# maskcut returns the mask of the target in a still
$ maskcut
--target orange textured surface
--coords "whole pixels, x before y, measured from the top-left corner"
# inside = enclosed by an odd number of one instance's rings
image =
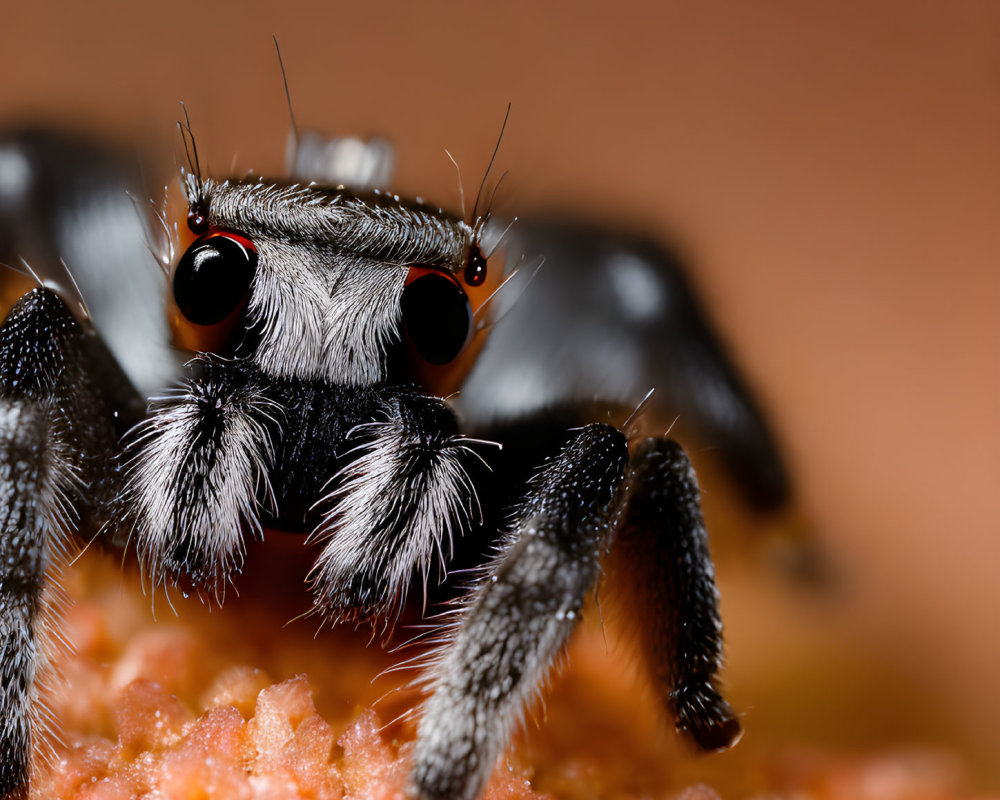
[[[63,741],[54,745],[55,756],[38,768],[36,796],[101,800],[148,797],[187,799],[301,798],[336,800],[343,797],[402,798],[406,769],[407,742],[392,738],[401,726],[384,727],[372,709],[335,700],[357,696],[373,703],[371,680],[391,661],[357,637],[339,636],[327,670],[316,670],[316,683],[329,706],[340,709],[331,722],[317,711],[312,683],[301,673],[275,682],[254,660],[278,672],[312,642],[310,632],[301,629],[285,636],[263,607],[290,609],[294,600],[240,604],[232,615],[179,603],[181,616],[160,625],[153,622],[147,597],[121,579],[116,562],[97,553],[85,555],[70,584],[84,595],[67,611],[64,628],[78,651],[62,664],[66,677],[49,701],[61,724]],[[536,797],[522,774],[500,768],[487,795],[493,800]],[[221,630],[227,624],[237,625],[231,634]],[[322,657],[323,643],[312,647]],[[273,647],[289,649],[275,654]]]
[[[276,598],[260,595],[262,571],[242,583],[252,595],[210,611],[193,600],[173,599],[178,612],[156,622],[132,572],[97,551],[84,554],[68,584],[77,601],[66,613],[64,628],[78,652],[62,662],[66,679],[50,698],[62,732],[54,757],[37,769],[36,796],[49,798],[200,800],[402,798],[413,726],[406,720],[384,724],[404,715],[420,698],[405,689],[406,675],[380,674],[403,657],[368,646],[364,638],[341,630],[315,635],[311,623],[284,624],[304,599],[295,594],[295,567],[299,560],[287,549],[287,561],[269,559],[265,571]],[[633,670],[608,669],[622,658],[620,645],[607,642],[599,626],[585,624],[570,651],[569,667],[555,678],[545,709],[518,739],[495,773],[484,800],[673,797],[694,800],[745,797],[832,800],[946,800],[972,797],[962,759],[941,748],[910,748],[851,755],[802,747],[769,749],[759,728],[723,757],[696,757],[682,747],[649,703]]]

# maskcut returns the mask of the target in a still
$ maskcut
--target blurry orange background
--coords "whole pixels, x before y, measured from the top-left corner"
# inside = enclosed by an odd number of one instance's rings
[[[740,570],[733,546],[717,545],[730,656],[727,677],[751,738],[762,729],[779,741],[813,741],[840,747],[873,742],[943,742],[963,752],[983,782],[1000,782],[1000,177],[1000,5],[992,2],[686,3],[407,3],[261,2],[176,4],[151,11],[130,2],[97,1],[46,10],[26,3],[6,4],[0,36],[0,121],[67,124],[176,155],[175,121],[185,100],[208,172],[280,172],[289,120],[270,35],[281,41],[298,124],[333,134],[385,134],[399,146],[398,190],[457,208],[457,180],[444,148],[462,165],[467,193],[479,182],[508,102],[514,104],[499,163],[512,171],[501,191],[501,209],[518,214],[537,206],[574,208],[672,238],[691,261],[693,279],[772,418],[795,475],[802,508],[838,573],[831,590],[804,593],[763,570]]]

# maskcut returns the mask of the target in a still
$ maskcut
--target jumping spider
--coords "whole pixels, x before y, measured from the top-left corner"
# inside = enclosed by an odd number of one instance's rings
[[[697,480],[682,448],[664,435],[635,440],[607,421],[653,386],[657,403],[714,446],[755,504],[780,506],[788,495],[784,472],[770,436],[670,256],[653,244],[577,224],[518,225],[510,234],[487,213],[464,218],[375,189],[389,177],[387,149],[352,141],[310,149],[302,141],[293,183],[252,179],[210,180],[194,167],[183,175],[191,242],[169,273],[170,307],[177,339],[196,351],[176,389],[147,403],[144,398],[171,369],[168,355],[121,355],[147,338],[127,325],[113,330],[64,293],[38,285],[19,298],[0,330],[0,495],[5,509],[0,547],[0,798],[24,798],[28,788],[41,592],[73,534],[94,534],[111,547],[133,547],[153,582],[179,581],[216,594],[241,571],[245,538],[274,527],[306,533],[318,552],[309,585],[316,613],[324,620],[392,626],[410,589],[444,566],[479,564],[479,575],[426,677],[430,693],[420,717],[408,789],[415,798],[479,797],[519,718],[578,623],[583,600],[601,577],[601,558],[616,544],[631,573],[645,628],[645,645],[664,705],[685,735],[706,751],[727,747],[739,736],[740,724],[717,688],[722,629]],[[0,155],[23,160],[25,183],[0,211],[0,258],[50,262],[70,248],[69,220],[124,194],[125,179],[85,147],[37,135],[6,140]],[[133,304],[123,288],[142,267],[131,250],[102,257],[94,246],[100,285],[92,290],[86,253],[70,262],[92,306]],[[544,253],[545,265],[526,289],[500,290],[512,266]],[[458,388],[495,314],[504,316],[454,409],[444,396]],[[597,392],[616,390],[608,403]]]

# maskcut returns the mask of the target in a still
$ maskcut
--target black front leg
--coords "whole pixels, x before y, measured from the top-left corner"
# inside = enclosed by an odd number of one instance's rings
[[[638,628],[646,662],[665,705],[675,718],[677,728],[704,750],[718,750],[732,745],[740,736],[740,724],[717,688],[717,675],[722,663],[722,624],[718,609],[719,598],[701,510],[699,485],[689,460],[680,446],[669,439],[653,437],[636,444],[627,475],[629,506],[616,548],[623,571],[618,589],[631,594],[633,616],[644,621]]]
[[[613,536],[622,479],[628,456],[625,436],[607,425],[591,425],[579,431],[553,461],[532,479],[527,495],[501,553],[477,588],[455,637],[427,678],[433,693],[427,701],[419,726],[410,789],[415,798],[472,800],[480,794],[523,711],[525,704],[532,698],[578,623],[584,598],[599,576],[599,559]]]
[[[12,309],[0,330],[0,799],[19,800],[28,796],[32,744],[37,737],[39,664],[45,664],[38,631],[57,628],[53,610],[42,603],[42,591],[50,573],[64,561],[71,536],[81,523],[90,526],[116,489],[116,474],[111,467],[117,419],[125,423],[138,406],[137,398],[93,330],[78,324],[57,294],[39,287],[25,295]],[[91,379],[94,374],[116,378],[99,385]]]
[[[45,445],[49,427],[43,413],[35,408],[18,408],[5,401],[0,423],[3,440],[2,462],[0,466],[0,489],[3,493],[4,514],[0,533],[0,682],[0,798],[16,800],[27,797],[31,753],[33,708],[36,702],[35,675],[39,657],[36,636],[43,585],[54,538],[58,541],[61,531],[55,523],[59,508],[53,504],[55,487],[71,478],[67,473],[46,469]],[[49,505],[35,500],[47,494]]]

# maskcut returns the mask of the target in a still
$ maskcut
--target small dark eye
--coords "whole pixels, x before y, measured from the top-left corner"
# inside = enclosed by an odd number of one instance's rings
[[[249,239],[236,233],[214,231],[198,238],[181,257],[174,275],[173,286],[176,304],[186,319],[198,325],[214,325],[222,321],[244,303],[252,281],[257,261],[257,253]]]
[[[427,272],[408,283],[403,292],[401,304],[404,323],[407,335],[421,357],[430,364],[441,365],[451,362],[462,350],[467,342],[472,325],[472,314],[468,298],[456,281],[440,273]]]
[[[487,260],[483,254],[478,244],[473,244],[470,250],[469,257],[464,276],[466,283],[472,286],[479,286],[486,280],[487,270]]]
[[[209,225],[208,219],[204,213],[198,208],[192,208],[187,217],[187,225],[192,232],[198,235],[205,233],[208,229]]]

